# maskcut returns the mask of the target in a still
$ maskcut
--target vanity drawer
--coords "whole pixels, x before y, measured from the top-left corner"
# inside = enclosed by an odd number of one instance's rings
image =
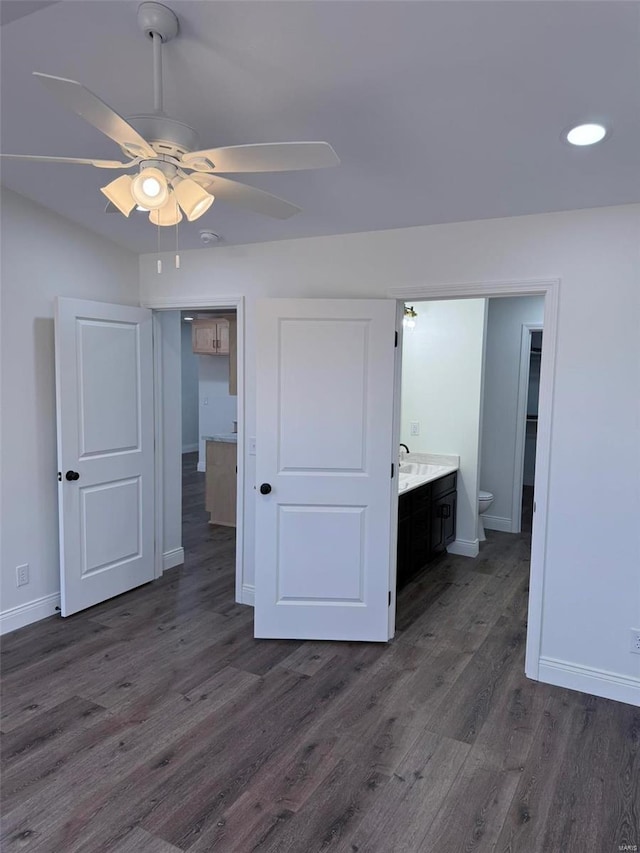
[[[456,490],[457,486],[457,472],[452,473],[432,482],[431,485],[432,488],[431,495],[434,499],[449,492]]]

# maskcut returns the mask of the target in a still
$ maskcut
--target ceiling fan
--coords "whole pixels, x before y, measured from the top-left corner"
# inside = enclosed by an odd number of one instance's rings
[[[128,171],[135,168],[135,174],[123,174],[100,189],[109,200],[106,210],[116,210],[128,217],[133,209],[148,211],[150,221],[157,226],[176,225],[185,215],[190,222],[196,220],[208,210],[215,197],[279,219],[286,219],[300,211],[299,207],[262,190],[221,176],[226,173],[272,172],[322,168],[339,165],[340,160],[327,142],[289,142],[241,145],[198,150],[196,132],[189,126],[163,114],[162,71],[162,45],[178,34],[178,18],[172,10],[158,2],[143,2],[138,9],[138,24],[153,44],[154,112],[125,119],[79,82],[33,71],[45,87],[65,105],[118,144],[127,161],[33,155],[1,154],[5,158],[61,163],[91,165],[98,168]]]

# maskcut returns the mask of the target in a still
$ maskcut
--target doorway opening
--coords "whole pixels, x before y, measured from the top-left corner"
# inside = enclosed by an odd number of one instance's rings
[[[521,531],[530,533],[532,529],[533,513],[539,397],[540,374],[543,340],[543,329],[541,325],[523,324],[521,349],[517,424],[514,488],[512,509],[513,519],[512,531],[516,533]]]
[[[441,524],[437,496],[431,495],[431,533],[422,539],[431,543],[431,560],[417,577],[423,579],[444,560],[474,566],[473,562],[458,557],[475,557],[475,568],[487,573],[489,555],[504,563],[506,551],[517,562],[531,555],[525,673],[530,677],[538,678],[545,538],[554,336],[557,308],[557,281],[488,283],[390,290],[390,294],[416,309],[414,329],[404,331],[402,380],[400,441],[410,452],[403,451],[405,464],[413,460],[438,462],[437,456],[460,457],[456,480],[456,524],[445,550],[432,548]],[[514,546],[512,506],[514,480],[521,479],[524,461],[524,438],[519,479],[515,467],[520,373],[521,328],[527,321],[537,330],[545,329],[545,350],[537,354],[539,387],[535,443],[536,515],[532,531],[519,532],[520,545]],[[499,330],[492,329],[490,306],[497,306],[496,317],[517,315],[517,305],[530,306],[537,301],[540,315],[518,319],[511,316],[508,347]],[[447,324],[460,330],[459,346],[446,334]],[[403,495],[400,491],[399,557],[403,530]],[[482,544],[479,514],[483,510],[488,542]],[[492,509],[480,504],[481,491],[492,498]],[[432,356],[431,368],[419,367],[420,357]],[[476,612],[469,601],[461,609],[470,617]],[[522,483],[519,488],[518,532],[522,502]],[[396,625],[402,631],[404,618],[399,610]],[[418,460],[413,452],[432,458]],[[431,393],[419,400],[421,389]],[[412,399],[407,399],[407,388],[411,389]],[[527,349],[527,380],[530,353]],[[485,601],[481,594],[475,605]]]
[[[243,541],[243,516],[244,498],[242,449],[244,436],[243,303],[242,298],[225,298],[223,303],[189,306],[181,305],[154,312],[156,419],[156,532],[157,576],[167,569],[184,562],[186,566],[207,556],[208,541],[215,538],[217,546],[224,540],[233,544],[235,553],[236,601],[242,601]]]

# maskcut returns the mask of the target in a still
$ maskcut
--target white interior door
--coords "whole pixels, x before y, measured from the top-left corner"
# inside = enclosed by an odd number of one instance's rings
[[[271,300],[258,302],[257,347],[257,395],[255,637],[387,641],[390,635],[389,607],[396,606],[390,579],[395,562],[397,506],[396,449],[394,430],[394,386],[396,303],[391,300]]]
[[[152,312],[146,309],[63,298],[57,299],[55,325],[57,424],[58,433],[61,612],[64,617],[154,579],[154,496],[152,334]]]

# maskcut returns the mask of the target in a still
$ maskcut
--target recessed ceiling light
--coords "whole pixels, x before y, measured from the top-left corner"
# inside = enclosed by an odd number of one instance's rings
[[[597,143],[604,139],[607,133],[606,128],[599,124],[587,123],[572,128],[566,135],[566,139],[570,144],[578,146],[585,146]]]

